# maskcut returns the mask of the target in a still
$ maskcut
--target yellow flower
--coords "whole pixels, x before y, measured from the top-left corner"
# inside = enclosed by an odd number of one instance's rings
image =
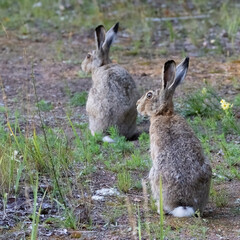
[[[228,109],[233,107],[233,104],[229,105],[231,104],[227,102],[223,99],[219,102],[221,103],[221,108],[224,110],[228,110]]]
[[[222,104],[222,109],[225,110],[229,109],[229,103],[226,103]]]
[[[206,95],[207,91],[207,89],[205,88],[202,89],[202,94],[205,95]]]

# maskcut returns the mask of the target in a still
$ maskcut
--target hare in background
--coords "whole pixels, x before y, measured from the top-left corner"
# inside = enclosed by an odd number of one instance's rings
[[[159,201],[160,187],[159,189],[160,177],[162,180],[163,208],[165,212],[177,217],[186,217],[194,215],[195,211],[199,210],[201,215],[208,200],[212,172],[210,164],[203,152],[200,141],[195,135],[193,131],[184,118],[178,115],[174,111],[173,100],[172,100],[175,89],[184,79],[187,73],[190,58],[186,57],[176,68],[176,63],[172,60],[166,62],[163,69],[161,88],[154,91],[147,91],[137,103],[137,109],[139,113],[150,117],[150,143],[152,163],[152,167],[149,174],[150,183],[153,196],[156,200],[159,212]]]
[[[118,31],[119,23],[116,23],[107,33],[102,25],[99,25],[95,30],[96,50],[88,53],[81,66],[83,71],[92,74],[92,86],[89,93],[86,105],[86,109],[89,119],[89,128],[93,136],[97,132],[102,132],[106,134],[109,127],[113,126],[117,127],[119,134],[124,136],[128,139],[132,138],[136,133],[136,120],[137,116],[136,103],[139,96],[135,83],[130,74],[121,66],[115,63],[111,63],[109,56],[109,51]],[[107,136],[102,141],[112,142],[113,140]]]

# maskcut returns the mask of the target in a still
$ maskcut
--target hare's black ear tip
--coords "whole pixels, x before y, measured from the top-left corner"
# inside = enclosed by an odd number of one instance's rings
[[[184,61],[184,65],[188,66],[189,64],[190,58],[187,56]]]
[[[101,28],[105,28],[104,27],[103,25],[98,25],[95,29],[95,31],[97,31],[101,29]]]
[[[118,31],[119,26],[119,22],[118,22],[114,25],[113,29],[116,34]]]
[[[166,63],[165,61],[164,68],[167,68],[173,65],[175,65],[175,61],[173,60],[168,60]]]
[[[188,55],[183,61],[182,65],[184,68],[188,68],[189,66],[190,57],[189,59]]]
[[[173,60],[169,60],[164,64],[172,64],[176,62]]]

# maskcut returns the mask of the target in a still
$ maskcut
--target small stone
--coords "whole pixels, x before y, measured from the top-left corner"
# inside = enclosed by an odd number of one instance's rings
[[[92,195],[92,200],[99,201],[103,201],[104,199],[104,197],[103,196],[95,195],[93,197]]]
[[[120,194],[116,189],[112,188],[103,188],[101,189],[96,191],[96,195],[105,196],[109,196],[120,195]]]

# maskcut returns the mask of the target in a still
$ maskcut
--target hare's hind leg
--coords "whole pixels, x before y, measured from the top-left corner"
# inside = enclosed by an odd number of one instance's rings
[[[160,175],[158,171],[153,167],[152,167],[149,174],[149,178],[151,187],[151,189],[154,200],[156,200],[156,204],[158,211],[159,215],[160,213],[160,201],[159,203],[160,197]]]
[[[166,214],[170,213],[173,209],[174,209],[173,204],[170,200],[168,196],[168,193],[165,188],[164,185],[163,178],[162,181],[162,188],[160,192],[160,181],[161,175],[160,171],[155,168],[153,166],[150,171],[149,176],[152,193],[153,197],[156,201],[156,205],[158,210],[159,215],[160,213],[160,194],[161,194],[163,202],[163,209]]]
[[[155,200],[159,200],[159,177],[155,168],[153,167],[152,167],[149,173],[149,177],[151,188],[152,193],[153,197]]]

